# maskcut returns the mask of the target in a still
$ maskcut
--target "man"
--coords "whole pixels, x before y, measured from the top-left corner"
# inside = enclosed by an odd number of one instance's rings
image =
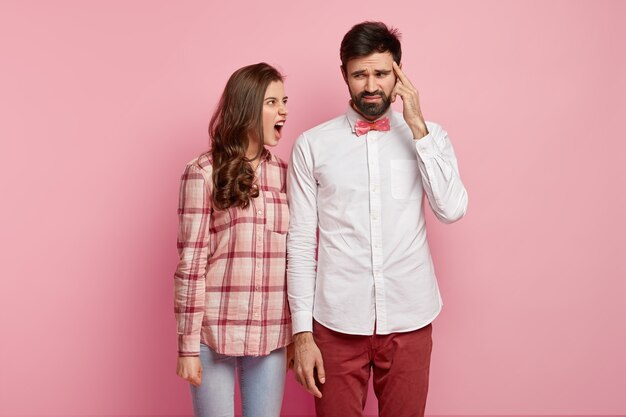
[[[453,222],[464,216],[467,205],[467,193],[460,179],[455,155],[447,134],[439,125],[424,121],[417,91],[401,69],[401,49],[398,32],[379,22],[364,22],[355,26],[345,35],[341,45],[341,71],[351,97],[347,113],[301,134],[294,146],[288,177],[288,192],[291,214],[288,241],[288,291],[294,331],[296,380],[315,397],[317,417],[362,417],[371,372],[381,417],[423,416],[427,393],[431,346],[431,323],[441,310],[441,301],[427,242],[422,200],[424,191],[435,215],[445,223]],[[403,114],[392,112],[390,105],[399,95],[403,104]]]

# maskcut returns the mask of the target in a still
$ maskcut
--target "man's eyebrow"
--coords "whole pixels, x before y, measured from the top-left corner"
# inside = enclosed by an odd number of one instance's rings
[[[378,74],[382,74],[387,75],[385,74],[389,74],[393,71],[386,69],[374,69],[373,72]],[[351,73],[350,75],[353,76],[359,75],[363,74],[367,72],[367,70],[363,69],[362,70],[358,70]]]

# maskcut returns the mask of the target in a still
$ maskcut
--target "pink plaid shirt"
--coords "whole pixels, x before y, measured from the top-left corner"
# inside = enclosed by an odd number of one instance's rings
[[[188,164],[181,179],[179,206],[178,250],[180,259],[175,275],[175,306],[179,356],[199,356],[200,341],[219,353],[234,356],[262,356],[291,343],[291,321],[286,292],[286,235],[290,218],[285,191],[286,163],[266,151],[262,157],[257,173],[260,194],[247,209],[233,208],[218,210],[212,207],[212,166],[209,154],[202,155]]]

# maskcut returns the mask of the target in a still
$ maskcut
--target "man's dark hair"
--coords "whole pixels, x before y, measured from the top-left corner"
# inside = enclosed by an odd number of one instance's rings
[[[389,52],[391,53],[395,62],[400,65],[401,55],[400,33],[395,27],[388,28],[383,22],[374,22],[366,21],[353,26],[345,35],[341,43],[340,52],[342,67],[345,73],[347,63],[350,59],[367,56],[376,52],[380,53]]]

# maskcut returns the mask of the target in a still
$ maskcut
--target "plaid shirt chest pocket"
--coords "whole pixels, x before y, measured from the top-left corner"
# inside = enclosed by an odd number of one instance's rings
[[[283,234],[287,233],[289,222],[289,212],[286,193],[273,191],[265,191],[266,209],[266,226],[268,230],[278,233]]]

